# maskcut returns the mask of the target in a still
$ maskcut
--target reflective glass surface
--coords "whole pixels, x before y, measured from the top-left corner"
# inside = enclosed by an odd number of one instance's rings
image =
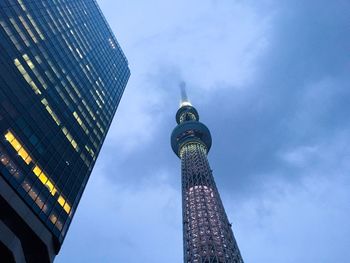
[[[0,6],[0,174],[5,178],[52,232],[59,242],[62,242],[73,216],[99,152],[130,75],[127,60],[95,1],[90,0],[1,0]]]

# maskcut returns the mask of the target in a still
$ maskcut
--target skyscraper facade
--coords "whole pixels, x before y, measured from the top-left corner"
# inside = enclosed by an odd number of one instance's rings
[[[66,234],[108,130],[130,75],[127,60],[95,0],[1,0],[0,5],[0,210],[0,232],[5,234],[0,236],[0,253],[20,262],[21,258],[28,262],[51,262],[58,252]]]
[[[178,124],[173,131],[171,137],[171,145],[174,152],[181,160],[182,186],[183,226],[184,260],[185,263],[244,263],[242,258],[225,211],[208,162],[207,155],[211,147],[212,141],[210,132],[206,126],[199,121],[199,115],[197,111],[189,102],[183,88],[182,104],[176,114],[176,120]]]

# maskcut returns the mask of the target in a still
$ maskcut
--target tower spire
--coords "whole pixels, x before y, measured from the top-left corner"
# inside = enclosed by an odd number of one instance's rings
[[[180,84],[181,98],[180,107],[185,106],[192,106],[192,105],[189,100],[187,95],[186,88],[186,84],[183,80]]]

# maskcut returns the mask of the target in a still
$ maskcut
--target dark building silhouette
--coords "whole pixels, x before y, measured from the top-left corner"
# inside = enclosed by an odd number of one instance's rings
[[[110,125],[130,75],[127,61],[95,0],[1,0],[0,5],[0,262],[51,262],[60,249]]]
[[[212,142],[211,135],[207,127],[199,121],[199,116],[197,111],[188,101],[183,85],[182,88],[182,102],[180,107],[176,114],[176,120],[178,124],[173,131],[171,137],[171,145],[174,152],[181,160],[182,184],[183,226],[184,258],[184,263],[244,263],[242,258],[225,211],[208,162],[207,155],[211,147]]]

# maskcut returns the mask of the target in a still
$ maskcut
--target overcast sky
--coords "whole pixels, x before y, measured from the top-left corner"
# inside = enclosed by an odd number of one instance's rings
[[[61,263],[99,262],[104,263],[182,263],[182,228],[180,170],[180,162],[170,148],[170,135],[175,124],[175,114],[179,104],[178,82],[186,81],[189,97],[213,135],[213,146],[209,154],[209,161],[245,263],[348,263],[350,256],[350,73],[350,0],[258,0],[179,0],[175,1],[163,0],[98,0],[100,5],[129,61],[131,77],[74,219],[56,262]]]

